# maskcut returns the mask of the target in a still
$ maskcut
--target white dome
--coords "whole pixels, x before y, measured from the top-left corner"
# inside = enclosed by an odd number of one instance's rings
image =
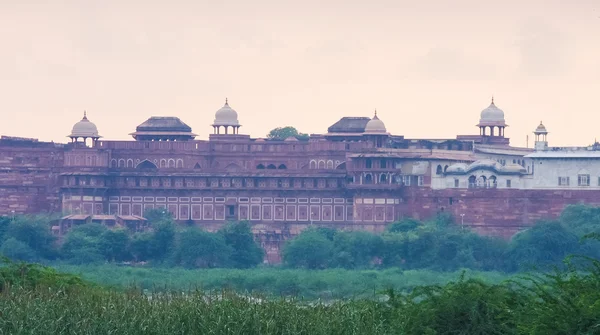
[[[228,104],[227,98],[225,104],[225,105],[216,112],[214,121],[213,126],[239,126],[238,115],[236,111],[231,108]]]
[[[91,122],[87,119],[86,113],[85,111],[83,119],[74,125],[70,134],[69,137],[76,138],[99,138],[98,130],[95,124]]]
[[[544,123],[540,122],[539,126],[538,126],[534,132],[534,133],[541,134],[547,134],[548,132],[546,128],[543,124]]]
[[[481,112],[480,120],[480,124],[483,125],[489,124],[490,125],[504,125],[505,121],[504,112],[495,105],[493,98],[491,104]]]
[[[366,124],[364,132],[367,133],[386,133],[386,129],[385,125],[377,116],[377,112],[375,112],[375,114],[373,118]]]

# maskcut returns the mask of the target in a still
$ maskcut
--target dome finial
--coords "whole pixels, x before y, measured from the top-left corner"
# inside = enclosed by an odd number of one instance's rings
[[[492,94],[491,103],[492,104],[494,104],[494,97]]]
[[[84,114],[83,119],[87,120],[87,114],[86,110],[84,110]]]
[[[228,98],[226,97],[225,105],[228,105]]]
[[[374,114],[375,118],[377,115],[377,111],[375,108]]]

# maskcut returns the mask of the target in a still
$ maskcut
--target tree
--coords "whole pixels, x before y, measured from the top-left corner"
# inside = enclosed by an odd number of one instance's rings
[[[391,224],[385,229],[389,232],[394,233],[403,232],[407,232],[413,230],[417,228],[421,225],[421,222],[417,220],[411,218],[402,219],[402,220]]]
[[[285,246],[283,250],[283,259],[285,263],[293,267],[304,267],[310,269],[326,268],[332,256],[333,246],[333,242],[328,239],[322,234],[315,229],[307,229],[295,238],[289,241]]]
[[[348,232],[339,232],[334,236],[333,259],[334,265],[350,269],[355,268],[368,267],[376,256],[380,256],[383,248],[383,241],[381,236],[365,231],[352,231]]]
[[[108,229],[103,225],[95,223],[88,223],[72,228],[66,236],[64,244],[62,246],[62,253],[63,257],[67,258],[68,262],[74,264],[83,264],[102,262],[105,258],[101,250],[100,242],[100,238]]]
[[[280,140],[284,140],[290,137],[294,137],[300,140],[308,140],[309,136],[308,134],[301,133],[295,128],[291,126],[286,126],[284,127],[280,127],[273,129],[267,134],[267,138],[271,139]]]
[[[180,264],[187,267],[196,267],[207,268],[222,267],[228,265],[230,257],[233,251],[231,247],[226,244],[224,239],[221,234],[212,233],[201,230],[197,228],[191,228],[179,234],[179,245],[175,257],[176,263]]]
[[[146,218],[151,225],[157,224],[163,222],[171,222],[173,221],[173,217],[172,213],[167,210],[163,208],[164,209],[149,209],[144,212],[144,218]]]
[[[47,218],[37,217],[19,216],[9,224],[8,228],[4,234],[4,239],[7,240],[13,238],[24,243],[36,253],[39,257],[49,259],[55,258],[57,254],[54,245],[56,237],[51,234],[50,225],[46,222]]]
[[[142,233],[136,233],[131,240],[130,245],[130,251],[135,261],[139,262],[142,261],[146,261],[150,259],[152,255],[151,252],[152,237],[152,233],[148,232],[144,232]]]
[[[18,261],[24,261],[31,262],[37,260],[38,257],[33,249],[28,246],[27,244],[12,237],[3,242],[0,248],[0,254],[1,254],[13,260]]]
[[[241,222],[229,223],[218,232],[223,236],[225,243],[233,249],[230,259],[233,267],[244,268],[254,267],[262,262],[264,257],[264,251],[256,242],[250,226],[245,220]]]
[[[106,260],[111,261],[123,261],[129,259],[130,256],[128,251],[129,243],[129,236],[124,229],[117,229],[115,230],[106,230],[99,238],[99,248]]]
[[[162,221],[158,223],[153,225],[154,232],[153,232],[151,241],[150,246],[150,255],[151,259],[156,260],[163,260],[174,250],[175,242],[175,237],[176,233],[175,224],[171,221]]]

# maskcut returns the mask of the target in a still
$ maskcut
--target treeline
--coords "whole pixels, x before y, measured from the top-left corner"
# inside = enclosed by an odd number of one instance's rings
[[[517,234],[509,241],[498,238],[479,235],[454,223],[450,215],[441,215],[427,222],[408,219],[389,225],[384,234],[375,234],[364,231],[338,231],[326,228],[314,228],[305,230],[296,238],[288,242],[283,251],[284,263],[289,266],[313,269],[336,268],[354,269],[399,267],[405,269],[428,269],[442,271],[451,271],[463,268],[478,270],[512,272],[534,270],[547,270],[561,265],[564,258],[572,254],[589,256],[597,259],[600,255],[600,243],[595,240],[580,240],[583,236],[593,233],[600,233],[600,208],[583,205],[573,205],[566,208],[557,220],[539,222],[534,226]]]
[[[292,268],[318,269],[333,268],[356,269],[373,269],[397,267],[403,269],[426,269],[438,271],[453,271],[463,268],[485,271],[513,272],[536,269],[545,270],[561,265],[564,257],[574,254],[600,258],[600,242],[593,240],[580,241],[587,234],[600,234],[600,207],[574,205],[566,208],[557,220],[541,222],[507,240],[479,235],[454,223],[449,215],[440,215],[426,222],[408,219],[389,225],[383,235],[362,231],[344,231],[327,228],[309,228],[283,246],[282,253],[285,266]],[[251,268],[263,262],[264,252],[254,239],[248,222],[229,223],[217,232],[208,232],[196,227],[176,225],[168,213],[154,211],[146,214],[152,226],[148,232],[132,233],[124,229],[110,229],[98,224],[87,224],[71,228],[62,244],[58,245],[45,218],[17,217],[13,220],[5,218],[0,221],[0,253],[17,260],[30,261],[50,261],[59,260],[78,265],[105,262],[149,262],[153,265],[180,266],[191,268]]]
[[[147,214],[152,221],[152,229],[145,232],[132,233],[126,229],[110,229],[100,224],[90,223],[73,227],[66,235],[62,244],[56,244],[56,237],[51,234],[48,223],[41,218],[18,217],[13,221],[1,221],[0,238],[3,242],[0,248],[0,253],[12,259],[32,262],[61,260],[73,264],[91,264],[103,262],[151,262],[156,265],[210,268],[221,267],[247,268],[256,266],[263,261],[264,251],[255,241],[249,224],[245,222],[229,223],[217,232],[208,232],[195,227],[178,227],[167,213],[153,212]]]

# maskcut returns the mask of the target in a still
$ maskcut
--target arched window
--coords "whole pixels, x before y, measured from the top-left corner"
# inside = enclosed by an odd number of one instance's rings
[[[160,162],[160,166],[161,168],[165,168],[167,167],[167,163],[166,159],[161,159]]]
[[[438,165],[436,169],[436,175],[441,175],[443,173],[443,169],[441,165]]]
[[[492,188],[496,188],[497,186],[497,180],[496,176],[491,176],[489,179],[489,186]]]
[[[278,167],[278,169],[287,169],[286,165],[284,164],[280,164]]]
[[[184,163],[183,159],[177,159],[176,164],[176,168],[182,168],[184,167]]]
[[[371,174],[366,174],[364,180],[365,182],[363,183],[367,184],[371,184],[373,183],[373,179]]]
[[[269,164],[267,167],[267,169],[276,169],[276,166],[273,164]]]
[[[116,159],[112,159],[111,162],[111,168],[117,168],[117,161]]]
[[[310,169],[317,169],[317,162],[315,160],[311,160],[309,166]]]
[[[382,184],[387,183],[387,175],[382,173],[380,176],[379,181]]]
[[[144,160],[135,167],[138,169],[157,169],[157,166],[153,163],[147,160]]]
[[[126,167],[126,163],[125,159],[119,159],[118,164],[118,166],[119,168]]]
[[[446,164],[444,168],[444,172],[445,174],[449,166],[447,165]]]
[[[262,164],[260,164],[255,168],[260,169],[265,169],[265,166]]]
[[[325,169],[326,167],[326,162],[324,160],[320,160],[318,163],[318,169]]]
[[[133,168],[134,166],[134,164],[133,159],[128,159],[127,162],[127,167],[129,168]]]
[[[482,175],[483,176],[480,176],[477,180],[477,187],[485,187],[487,182],[487,178],[486,177]]]
[[[175,168],[176,166],[175,160],[173,159],[169,159],[168,162],[168,167],[171,168]]]
[[[474,188],[476,185],[476,178],[473,174],[472,176],[470,176],[468,180],[469,184],[469,188]]]

